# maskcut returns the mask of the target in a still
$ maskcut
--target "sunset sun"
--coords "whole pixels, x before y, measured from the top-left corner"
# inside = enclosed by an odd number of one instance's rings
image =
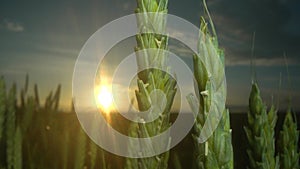
[[[111,112],[113,108],[113,97],[111,91],[110,91],[108,86],[104,85],[101,85],[96,91],[96,98],[97,106],[107,113]]]

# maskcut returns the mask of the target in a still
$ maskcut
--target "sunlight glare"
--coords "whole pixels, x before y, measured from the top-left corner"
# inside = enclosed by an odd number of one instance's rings
[[[97,104],[101,109],[105,111],[105,113],[108,113],[112,111],[113,107],[113,98],[112,94],[109,89],[108,86],[102,85],[101,87],[100,85],[99,91],[97,93]]]

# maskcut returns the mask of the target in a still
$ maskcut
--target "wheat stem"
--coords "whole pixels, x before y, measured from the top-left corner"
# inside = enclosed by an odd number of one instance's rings
[[[4,123],[5,119],[6,103],[6,91],[5,82],[3,77],[1,77],[0,80],[0,142],[1,140],[3,135]]]

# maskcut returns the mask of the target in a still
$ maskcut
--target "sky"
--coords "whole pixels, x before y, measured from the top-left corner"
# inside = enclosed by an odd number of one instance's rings
[[[62,98],[61,103],[62,107],[70,107],[72,95],[72,77],[75,63],[81,49],[90,36],[107,23],[125,15],[132,14],[137,5],[135,0],[82,0],[67,1],[55,0],[42,2],[29,0],[28,1],[2,0],[0,4],[0,75],[4,76],[9,87],[15,81],[20,89],[24,83],[26,74],[29,74],[31,89],[36,82],[39,87],[41,98],[45,98],[50,91],[55,89],[58,84],[62,84]],[[279,97],[279,109],[286,109],[288,96],[292,94],[292,105],[296,110],[300,110],[299,102],[300,98],[300,21],[300,1],[294,0],[233,0],[229,1],[223,0],[207,0],[210,11],[218,34],[220,45],[224,50],[226,58],[227,105],[236,111],[247,106],[251,83],[250,59],[254,58],[256,77],[266,104],[276,103]],[[185,19],[199,27],[199,19],[203,12],[200,0],[169,0],[169,13]],[[286,53],[291,82],[289,86],[283,53]],[[251,50],[255,31],[254,56],[251,58]],[[182,53],[185,57],[187,62],[192,62],[187,53]],[[281,91],[279,89],[280,73],[282,78]],[[128,40],[134,44],[134,38]],[[127,46],[127,50],[132,48]]]

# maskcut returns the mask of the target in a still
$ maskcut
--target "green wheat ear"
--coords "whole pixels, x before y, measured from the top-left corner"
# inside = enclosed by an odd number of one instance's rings
[[[14,150],[15,144],[16,119],[16,84],[13,84],[8,94],[6,105],[7,104],[6,120],[5,127],[6,125],[6,155],[7,167],[8,169],[12,169],[14,166],[14,158],[15,154]]]
[[[244,129],[246,133],[249,145],[247,152],[249,159],[249,169],[255,169],[259,168],[264,169],[279,169],[279,157],[274,157],[275,153],[275,146],[274,131],[277,119],[277,112],[273,105],[268,113],[267,108],[264,104],[262,100],[260,95],[260,91],[257,84],[253,82],[252,89],[250,95],[249,102],[248,121],[248,125]]]
[[[223,79],[224,65],[224,53],[218,46],[218,41],[215,30],[206,5],[206,1],[202,1],[205,8],[205,12],[209,17],[212,35],[210,33],[208,26],[208,24],[202,16],[201,19],[198,47],[198,54],[194,55],[193,59],[194,67],[194,75],[196,80],[200,98],[199,101],[194,96],[190,95],[187,98],[194,112],[199,112],[196,116],[196,121],[193,128],[193,136],[195,149],[194,152],[194,168],[201,169],[233,169],[233,151],[231,138],[231,134],[229,112],[226,108],[217,112],[223,115],[218,125],[210,138],[204,143],[199,143],[199,137],[208,116],[208,112],[210,109],[212,101],[219,102],[212,95],[212,83],[218,86],[222,83]],[[220,85],[220,91],[226,91],[225,85]],[[225,107],[225,105],[218,105],[218,107]],[[214,82],[210,81],[213,77]],[[218,104],[224,104],[223,102]]]
[[[299,136],[299,131],[297,128],[297,121],[296,114],[292,115],[293,114],[291,108],[291,92],[288,99],[289,103],[282,128],[280,132],[279,138],[278,145],[280,156],[280,168],[283,169],[296,169],[300,168],[299,163],[300,153],[298,148]],[[289,87],[291,90],[291,82],[288,65],[287,61],[286,54],[284,54],[285,63],[286,65],[287,75]]]
[[[280,132],[279,143],[278,141],[279,146],[280,158],[280,168],[283,169],[298,169],[299,167],[299,162],[300,154],[298,148],[299,134],[299,130],[297,130],[297,122],[295,117],[294,119],[291,110],[291,108],[288,108],[284,121],[282,131]]]
[[[161,116],[152,122],[143,124],[141,123],[132,123],[128,132],[129,136],[134,137],[151,137],[160,134],[170,126],[170,111],[176,91],[176,81],[169,76],[168,73],[155,69],[146,69],[146,70],[138,73],[138,78],[137,82],[138,86],[138,90],[136,90],[136,94],[139,110],[144,111],[149,109],[151,105],[150,93],[156,89],[160,89],[165,94],[167,101],[166,106]],[[152,31],[153,29],[158,30],[165,30],[165,18],[160,16],[163,13],[167,13],[167,8],[168,0],[137,0],[137,6],[136,13],[154,12],[151,14],[138,15],[138,28],[140,28]],[[169,157],[169,152],[167,152],[153,157],[136,159],[127,158],[125,164],[125,169],[166,169]],[[141,33],[136,36],[137,45],[135,49],[137,52],[144,49],[156,49],[167,50],[168,42],[168,38],[169,37],[152,33]],[[139,68],[145,68],[144,65],[149,66],[150,65],[159,68],[166,68],[166,57],[165,53],[161,52],[156,53],[147,51],[141,55],[137,56],[137,63]],[[146,23],[149,19],[152,24],[150,28]],[[129,152],[131,146],[137,146],[135,145],[128,145]],[[145,147],[145,149],[150,149],[150,147]],[[149,112],[150,116],[153,112]]]

